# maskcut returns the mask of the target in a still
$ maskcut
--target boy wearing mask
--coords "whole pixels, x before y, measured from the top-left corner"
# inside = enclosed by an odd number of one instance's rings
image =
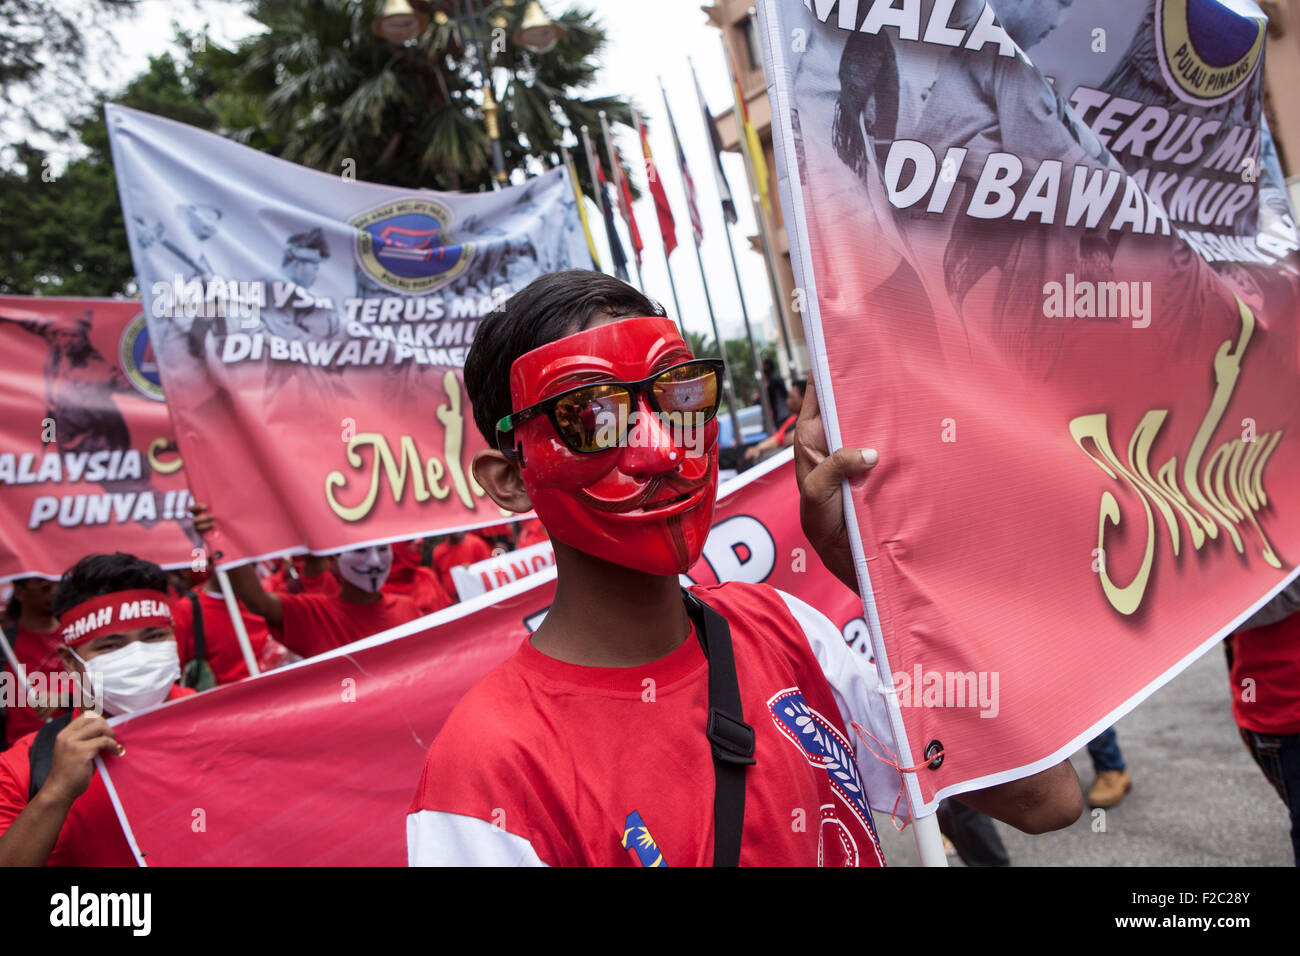
[[[464,370],[477,424],[491,446],[472,461],[476,480],[501,507],[519,514],[534,509],[554,543],[557,572],[555,600],[532,637],[461,700],[432,745],[407,819],[408,855],[412,865],[882,865],[867,793],[887,807],[899,781],[869,756],[857,758],[851,722],[880,729],[883,719],[875,669],[847,647],[837,627],[809,605],[769,587],[736,583],[682,590],[677,577],[698,559],[710,528],[716,489],[720,361],[696,360],[665,313],[630,286],[599,273],[574,270],[538,278],[480,324]],[[1067,826],[1082,810],[1078,780],[1067,762],[1035,776],[962,797],[980,809],[1032,833]],[[805,529],[829,568],[854,585],[838,495],[839,482],[870,467],[861,453],[846,449],[801,471]]]

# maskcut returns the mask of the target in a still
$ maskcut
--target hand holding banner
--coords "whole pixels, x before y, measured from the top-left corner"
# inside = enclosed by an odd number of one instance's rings
[[[1300,422],[1300,382],[1295,315],[1300,301],[1300,241],[1262,121],[1260,70],[1265,21],[1219,3],[1076,4],[820,3],[768,0],[760,5],[782,197],[799,297],[830,446],[878,449],[880,462],[848,502],[850,535],[881,677],[894,685],[895,727],[915,812],[924,813],[943,797],[1025,776],[1059,763],[1228,633],[1292,577],[1300,550],[1300,445],[1286,437]],[[952,680],[999,682],[997,711],[952,706]],[[908,708],[900,678],[938,674],[934,697]],[[1103,12],[1112,38],[1099,52],[1088,38]]]

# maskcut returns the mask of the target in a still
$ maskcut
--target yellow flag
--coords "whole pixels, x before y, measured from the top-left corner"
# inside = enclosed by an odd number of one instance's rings
[[[733,92],[736,102],[736,117],[740,125],[740,134],[744,136],[747,144],[754,186],[764,211],[771,214],[772,210],[769,192],[769,176],[764,152],[756,130],[750,119],[733,60],[730,64]]]

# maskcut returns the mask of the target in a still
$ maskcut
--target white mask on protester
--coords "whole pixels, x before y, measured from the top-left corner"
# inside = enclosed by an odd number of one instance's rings
[[[383,545],[347,552],[339,555],[338,564],[340,576],[346,581],[363,591],[370,593],[378,593],[390,574],[392,562],[392,551],[390,545]]]
[[[106,711],[114,715],[128,714],[148,708],[165,700],[173,686],[181,677],[176,641],[134,641],[113,651],[98,655],[88,662],[78,657],[86,671],[90,684]]]

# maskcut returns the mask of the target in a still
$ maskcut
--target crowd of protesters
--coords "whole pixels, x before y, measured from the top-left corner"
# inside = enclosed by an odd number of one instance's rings
[[[0,709],[0,864],[134,865],[135,861],[93,763],[98,752],[119,746],[107,719],[244,678],[251,673],[217,576],[210,571],[164,571],[154,563],[121,552],[86,556],[56,581],[30,577],[15,581],[0,619],[6,644],[1,672],[10,689]],[[327,556],[309,555],[247,565],[228,574],[248,642],[260,672],[356,641],[450,606],[458,600],[450,570],[547,539],[536,522],[522,522],[435,538],[418,539]],[[81,633],[76,619],[98,621],[127,599],[144,605],[149,615]],[[199,507],[195,526],[205,533],[219,519]]]
[[[6,643],[3,669],[12,685],[28,690],[0,707],[0,864],[131,865],[135,862],[93,763],[100,750],[121,747],[106,719],[249,677],[248,651],[262,672],[337,648],[453,605],[459,599],[452,569],[549,540],[540,522],[534,518],[471,531],[369,547],[331,556],[309,555],[245,565],[227,575],[247,640],[247,652],[239,640],[218,577],[210,571],[163,571],[153,563],[122,553],[84,557],[57,582],[39,578],[15,580],[0,618]],[[1300,586],[1298,582],[1275,598],[1226,641],[1234,717],[1249,752],[1289,809],[1296,860],[1300,866]],[[1008,865],[1011,861],[987,816],[950,800],[940,808],[940,823],[952,851],[974,866]],[[1132,785],[1111,728],[1089,746],[1097,777],[1086,797],[1093,808],[1119,804]],[[769,365],[764,368],[765,387],[779,412],[777,433],[749,450],[749,462],[790,446],[806,383],[795,379],[788,390]],[[120,598],[150,599],[158,613],[119,627],[71,633],[70,619]],[[195,530],[205,535],[221,518],[200,505],[195,508]],[[98,694],[76,680],[89,669],[104,683]]]

